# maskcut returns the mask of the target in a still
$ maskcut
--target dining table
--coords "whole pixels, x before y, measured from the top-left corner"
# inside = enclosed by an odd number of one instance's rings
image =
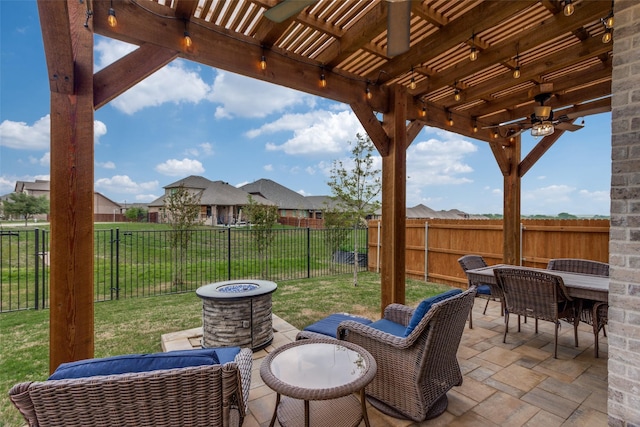
[[[609,276],[602,276],[536,268],[519,266],[504,264],[498,264],[490,266],[467,270],[467,275],[469,282],[484,283],[495,285],[497,284],[494,270],[500,268],[516,268],[543,272],[561,277],[568,292],[572,298],[576,298],[601,302],[608,302],[609,281]]]

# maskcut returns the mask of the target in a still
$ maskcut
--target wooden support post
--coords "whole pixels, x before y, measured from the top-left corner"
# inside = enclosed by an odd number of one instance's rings
[[[405,283],[406,201],[406,157],[407,137],[406,121],[407,113],[407,102],[406,89],[397,84],[393,93],[392,110],[383,116],[383,125],[389,138],[389,147],[388,154],[382,158],[382,254],[381,277],[381,311],[390,303],[405,303]]]
[[[49,367],[51,372],[64,362],[94,357],[93,228],[94,133],[93,128],[94,111],[93,106],[93,33],[91,28],[84,28],[86,5],[75,0],[64,2],[39,0],[38,4],[51,85],[51,161],[50,210],[51,233],[50,244],[50,355]]]
[[[504,196],[503,219],[503,262],[507,264],[519,265],[521,257],[520,248],[521,239],[520,234],[521,212],[521,178],[519,170],[519,166],[521,154],[521,137],[517,136],[514,141],[504,149],[509,165],[508,172],[504,174]]]

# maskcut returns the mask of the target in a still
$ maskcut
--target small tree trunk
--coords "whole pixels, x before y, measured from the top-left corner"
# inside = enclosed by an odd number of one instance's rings
[[[358,247],[358,242],[357,225],[355,225],[354,228],[354,262],[353,267],[354,283],[353,281],[354,286],[358,286],[358,268],[359,264]]]

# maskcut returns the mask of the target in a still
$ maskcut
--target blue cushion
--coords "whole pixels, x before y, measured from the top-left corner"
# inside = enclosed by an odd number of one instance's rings
[[[321,334],[336,338],[337,330],[338,325],[343,321],[350,320],[365,324],[370,324],[371,320],[362,317],[347,315],[349,314],[334,313],[304,328],[304,330]]]
[[[163,353],[143,354],[134,354],[94,359],[89,359],[61,364],[48,379],[53,380],[88,377],[100,375],[113,375],[118,374],[144,372],[162,369],[169,369],[193,366],[212,365],[219,364],[218,352],[222,349],[201,349],[199,350],[190,350],[172,351]],[[223,357],[228,358],[233,350],[237,354],[240,350],[238,346],[233,349],[224,349],[222,353]]]
[[[490,285],[482,284],[478,286],[477,285],[476,290],[477,294],[482,295],[491,295],[491,290],[489,286]]]
[[[397,323],[391,321],[386,319],[381,319],[374,322],[369,325],[371,327],[382,331],[399,337],[403,337],[406,329],[404,325]]]
[[[410,321],[404,333],[405,337],[409,335],[415,328],[429,310],[434,303],[440,302],[458,294],[462,292],[460,289],[456,288],[426,299],[420,302],[420,303],[416,308]]]

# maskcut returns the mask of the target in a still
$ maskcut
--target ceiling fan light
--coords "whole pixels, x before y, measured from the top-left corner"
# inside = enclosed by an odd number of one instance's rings
[[[534,113],[537,118],[541,120],[545,120],[548,119],[551,113],[551,107],[549,106],[535,106],[534,109]]]
[[[531,129],[531,135],[534,137],[547,136],[553,134],[555,130],[552,122],[546,121],[535,123]]]

